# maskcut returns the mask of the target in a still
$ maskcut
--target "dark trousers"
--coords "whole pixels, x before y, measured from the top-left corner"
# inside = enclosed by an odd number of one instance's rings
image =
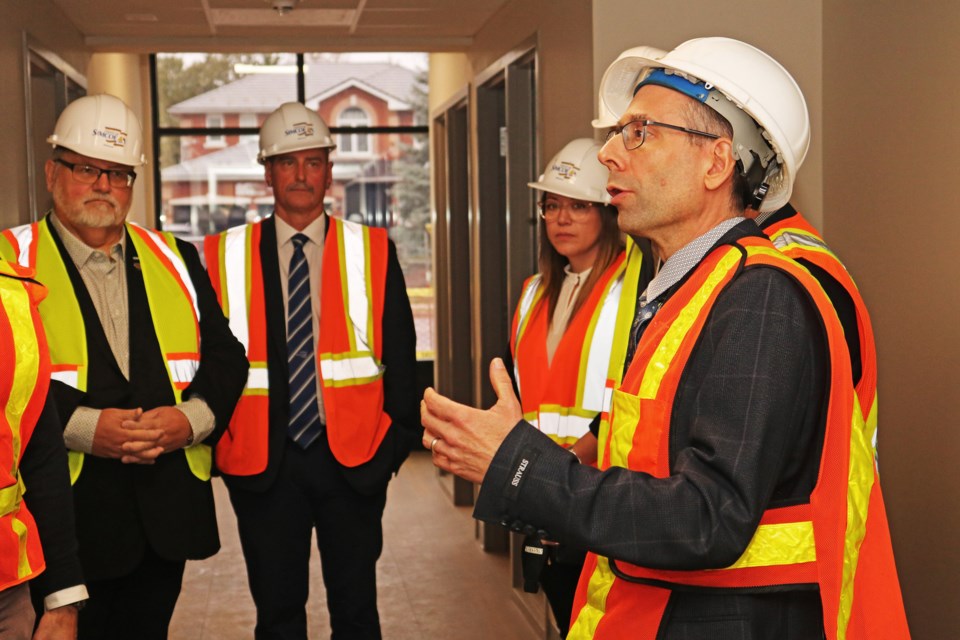
[[[566,638],[570,625],[573,603],[586,552],[561,545],[558,550],[555,546],[550,558],[543,568],[540,577],[540,584],[545,594],[555,618],[561,638]]]
[[[142,561],[133,573],[116,579],[86,582],[90,598],[85,607],[80,611],[78,640],[127,640],[134,637],[140,640],[165,640],[168,635],[168,629],[181,588],[185,561],[167,561],[147,547]]]
[[[376,564],[382,549],[382,517],[386,496],[385,492],[372,497],[360,495],[344,480],[340,466],[333,457],[324,435],[304,451],[288,440],[276,481],[266,492],[258,493],[230,488],[231,501],[237,516],[239,534],[248,572],[249,585],[257,610],[256,639],[306,640],[307,636],[306,610],[311,533],[316,530],[333,640],[381,639],[376,596]]]

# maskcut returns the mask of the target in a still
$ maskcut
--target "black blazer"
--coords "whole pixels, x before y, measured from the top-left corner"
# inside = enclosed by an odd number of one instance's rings
[[[139,564],[147,543],[163,558],[176,561],[209,557],[220,548],[211,485],[193,476],[182,450],[161,455],[154,465],[129,465],[113,459],[85,455],[81,474],[73,489],[81,563],[87,580],[115,579],[131,572]],[[64,425],[79,405],[98,409],[173,406],[174,398],[153,324],[137,253],[128,235],[125,250],[130,332],[130,380],[125,379],[112,353],[90,297],[80,275],[52,225],[50,229],[69,273],[85,324],[89,363],[88,390],[84,393],[54,380],[51,386]],[[246,381],[248,365],[242,346],[230,331],[194,246],[178,240],[178,245],[197,293],[200,312],[201,362],[194,380],[183,393],[184,400],[196,395],[204,398],[216,417],[216,429],[204,442],[214,445],[227,424]]]
[[[397,471],[413,446],[419,443],[422,431],[419,419],[419,402],[416,378],[416,335],[406,287],[394,244],[390,240],[383,321],[384,410],[392,418],[392,424],[373,458],[362,465],[351,468],[341,466],[343,475],[353,488],[367,496],[384,491],[392,474]],[[282,461],[287,435],[289,408],[286,331],[274,217],[270,217],[262,223],[260,249],[265,297],[266,319],[268,338],[269,422],[268,464],[264,472],[253,476],[232,476],[224,474],[224,479],[232,489],[264,491],[272,484]]]

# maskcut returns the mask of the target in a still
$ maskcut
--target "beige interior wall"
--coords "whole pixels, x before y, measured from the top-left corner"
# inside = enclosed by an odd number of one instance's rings
[[[960,464],[960,395],[958,391],[960,288],[957,284],[957,243],[960,236],[960,194],[954,186],[960,171],[960,127],[958,123],[960,62],[960,5],[929,0],[906,3],[890,0],[825,0],[824,5],[824,206],[828,239],[846,261],[871,309],[879,352],[879,434],[880,468],[907,610],[914,639],[960,638],[958,575],[960,564],[956,531],[960,528]]]
[[[92,56],[87,67],[88,94],[109,93],[123,99],[139,117],[143,131],[143,151],[149,162],[136,170],[138,175],[134,188],[133,200],[128,219],[142,225],[154,228],[156,218],[153,198],[154,186],[152,159],[153,155],[151,128],[149,75],[147,59],[145,55],[122,53],[97,53]]]
[[[688,39],[705,36],[723,36],[744,40],[768,52],[789,70],[803,90],[809,106],[813,133],[810,149],[796,184],[792,202],[819,228],[823,225],[822,176],[822,0],[808,0],[792,2],[772,2],[768,0],[729,0],[722,2],[707,0],[675,0],[671,2],[653,2],[649,0],[593,0],[593,49],[594,97],[603,72],[621,51],[634,46],[649,45],[668,50]]]
[[[5,88],[0,94],[0,111],[3,115],[4,124],[0,129],[0,164],[4,169],[0,174],[0,193],[5,194],[0,204],[0,229],[29,221],[29,203],[27,169],[27,151],[24,60],[22,50],[23,34],[26,33],[30,41],[58,56],[80,73],[84,72],[89,55],[85,50],[80,33],[76,31],[50,0],[3,2],[3,18],[0,22],[0,83]]]
[[[550,157],[572,138],[592,135],[590,121],[593,116],[593,82],[591,4],[582,0],[557,0],[548,4],[538,0],[511,0],[486,23],[465,53],[432,54],[430,58],[430,110],[443,104],[504,58],[531,42],[538,47],[538,69],[537,86],[540,102],[538,148],[540,159]]]
[[[539,158],[549,158],[572,138],[592,135],[593,91],[591,87],[593,65],[591,59],[592,39],[590,3],[583,0],[556,0],[549,2],[538,0],[511,0],[485,24],[467,53],[471,74],[478,74],[535,36],[538,49],[538,66],[537,89],[539,93]]]
[[[433,114],[436,109],[444,105],[454,96],[466,89],[470,80],[470,67],[468,57],[463,53],[432,53],[429,57],[429,70],[428,74],[429,92],[428,105],[429,113]]]

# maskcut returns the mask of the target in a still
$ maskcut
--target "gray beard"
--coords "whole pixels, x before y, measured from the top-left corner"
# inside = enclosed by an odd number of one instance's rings
[[[113,210],[107,212],[87,209],[83,202],[66,202],[66,198],[55,190],[53,196],[55,207],[59,217],[73,225],[91,228],[106,228],[120,226],[126,218],[126,211],[121,211],[117,203],[113,202]]]

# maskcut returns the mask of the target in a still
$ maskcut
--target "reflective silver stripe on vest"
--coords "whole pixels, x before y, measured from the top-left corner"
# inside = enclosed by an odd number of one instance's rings
[[[580,438],[589,431],[589,426],[594,418],[582,416],[541,411],[537,419],[527,420],[545,434],[559,438]]]
[[[193,379],[199,367],[199,359],[193,358],[180,358],[176,359],[169,359],[168,361],[171,377],[175,383],[190,383]]]
[[[381,371],[372,357],[362,357],[345,358],[341,359],[323,358],[320,363],[322,379],[326,382],[339,382],[355,380],[366,380],[377,377]]]
[[[247,263],[249,239],[253,230],[252,225],[243,225],[226,230],[224,234],[224,260],[222,277],[227,310],[229,314],[228,321],[231,331],[243,346],[245,352],[249,353],[250,332],[248,312],[250,304],[247,287],[248,277],[248,267]],[[269,377],[266,363],[251,363],[244,391],[265,392],[269,391]],[[250,251],[257,251],[258,248],[250,246]]]
[[[791,245],[798,245],[814,249],[827,250],[829,251],[829,247],[820,239],[814,236],[804,233],[793,233],[789,231],[785,231],[775,235],[772,242],[777,249],[781,251]]]
[[[10,230],[17,240],[19,252],[18,257],[18,262],[21,266],[30,267],[29,260],[30,252],[30,248],[33,241],[33,225],[29,224],[13,228]]]
[[[609,402],[605,402],[606,384],[612,349],[620,299],[623,288],[623,276],[620,276],[610,287],[604,299],[595,325],[589,351],[587,365],[583,382],[582,409],[599,412],[606,410],[609,406]]]
[[[345,268],[350,322],[354,335],[354,343],[356,351],[373,351],[367,331],[369,323],[369,300],[367,290],[367,257],[364,244],[364,227],[356,223],[342,221],[343,237],[343,253],[341,261]],[[371,366],[376,367],[371,360]]]
[[[613,379],[608,378],[605,385],[603,397],[602,412],[609,413],[612,405],[612,399],[614,390],[617,383]]]
[[[55,380],[79,390],[79,380],[78,371],[75,369],[70,370],[52,371],[51,374],[51,380]]]
[[[238,226],[225,231],[223,270],[226,282],[226,296],[228,304],[229,326],[234,335],[244,347],[246,353],[249,348],[249,332],[247,286],[247,237],[249,225]]]
[[[248,391],[257,391],[261,390],[266,391],[269,389],[269,381],[268,370],[266,366],[251,366],[248,373],[248,377],[245,389]]]
[[[174,252],[159,233],[153,230],[147,229],[133,223],[128,223],[131,225],[147,232],[143,237],[148,241],[166,257],[173,266],[179,276],[189,295],[194,310],[195,316],[199,322],[201,316],[196,292],[188,271],[183,259]]]
[[[515,337],[514,335],[514,343],[519,349],[520,338],[523,328],[528,320],[532,305],[542,280],[542,274],[537,274],[531,278],[521,295],[518,310],[518,318]],[[517,387],[518,395],[522,396],[520,371],[515,357],[514,360],[514,379]]]

